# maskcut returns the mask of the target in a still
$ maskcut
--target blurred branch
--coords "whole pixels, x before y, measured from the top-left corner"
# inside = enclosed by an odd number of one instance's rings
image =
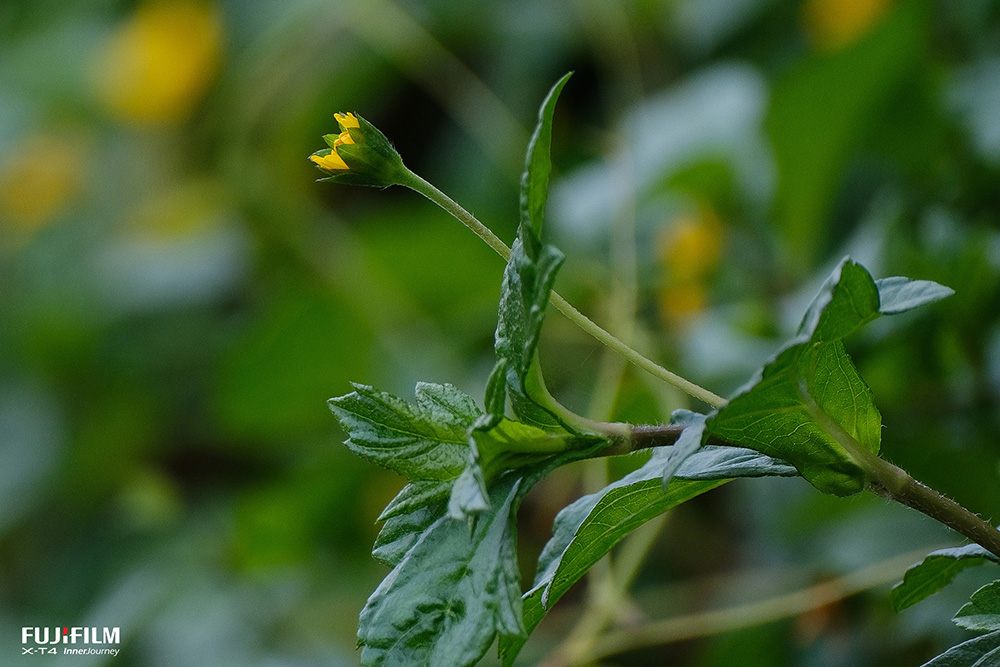
[[[657,621],[639,627],[622,629],[610,633],[596,641],[583,663],[641,648],[724,633],[755,626],[798,615],[831,604],[859,593],[900,579],[907,568],[925,556],[929,548],[924,548],[890,558],[853,572],[794,592],[750,603],[713,611],[695,613]]]
[[[540,667],[559,667],[590,662],[596,645],[600,642],[601,634],[608,625],[625,616],[634,605],[629,605],[628,590],[670,514],[664,512],[632,532],[624,540],[613,565],[609,563],[603,579],[590,583],[596,588],[588,600],[588,608],[563,642],[541,663]]]

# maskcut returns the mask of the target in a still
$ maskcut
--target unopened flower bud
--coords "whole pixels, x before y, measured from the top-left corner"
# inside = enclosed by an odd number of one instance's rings
[[[380,131],[363,118],[354,113],[336,113],[335,117],[341,129],[340,133],[323,136],[329,147],[314,153],[308,158],[329,176],[318,180],[357,185],[384,187],[402,183],[404,175],[407,171],[398,153]]]

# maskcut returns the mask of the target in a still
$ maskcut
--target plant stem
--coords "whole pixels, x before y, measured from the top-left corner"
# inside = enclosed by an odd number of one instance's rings
[[[550,303],[583,330],[643,370],[692,396],[716,408],[723,406],[726,402],[723,398],[655,363],[598,325],[573,306],[554,290],[550,296]],[[465,225],[485,242],[506,261],[510,259],[510,248],[486,226],[460,205],[423,178],[411,171],[407,170],[407,178],[401,184],[422,195],[442,208]]]
[[[1000,530],[966,508],[913,478],[909,473],[868,451],[838,426],[832,432],[858,462],[869,479],[868,490],[886,499],[894,501],[916,510],[947,526],[1000,557]],[[676,425],[644,425],[631,427],[629,438],[616,439],[607,447],[592,455],[596,457],[620,455],[647,448],[672,445],[679,437],[684,427]],[[710,437],[709,444],[729,444]]]
[[[641,369],[715,408],[722,407],[727,402],[722,397],[680,376],[657,364],[602,328],[584,315],[554,290],[550,297],[550,303],[582,329]]]
[[[904,470],[888,462],[866,448],[819,407],[805,386],[805,381],[801,380],[798,386],[798,395],[811,415],[852,457],[864,472],[869,481],[868,489],[881,497],[901,503],[926,515],[962,534],[1000,558],[1000,531],[984,520],[959,504],[916,480]]]
[[[869,489],[876,494],[915,509],[955,530],[1000,557],[1000,531],[967,509],[917,481],[903,470],[870,453],[848,436],[843,443],[855,457],[870,479]],[[549,302],[586,332],[643,370],[714,407],[722,407],[726,402],[723,398],[683,378],[655,363],[589,319],[553,290]],[[434,202],[473,231],[506,261],[510,259],[510,248],[479,220],[456,202],[418,175],[407,169],[407,179],[402,184]],[[611,424],[617,442],[596,455],[604,456],[624,453],[645,447],[672,444],[680,430],[669,427],[633,427],[629,436],[621,439],[620,429],[625,425]],[[839,427],[834,430],[834,435],[845,435]]]
[[[953,529],[1000,558],[1000,531],[983,519],[958,503],[916,480],[904,470],[878,457],[873,457],[878,463],[875,478],[869,483],[869,490],[884,498],[895,501],[918,511]]]

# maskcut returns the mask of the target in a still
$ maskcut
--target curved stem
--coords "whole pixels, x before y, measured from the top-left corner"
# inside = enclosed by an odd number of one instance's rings
[[[909,474],[865,449],[820,411],[819,420],[855,458],[870,480],[869,488],[872,492],[917,510],[957,531],[1000,557],[1000,531],[967,509],[913,479]],[[590,335],[650,374],[676,387],[714,407],[722,407],[726,402],[723,398],[683,378],[655,363],[589,319],[557,293],[552,292],[549,302]],[[474,232],[505,260],[509,260],[510,248],[487,227],[457,203],[417,174],[407,170],[407,180],[401,184],[424,196],[444,209]],[[590,426],[613,437],[616,441],[596,455],[603,456],[625,453],[642,447],[672,444],[679,431],[667,430],[644,432],[644,428],[670,429],[670,427],[629,427],[623,424],[609,424],[593,422]]]
[[[598,325],[573,306],[560,295],[553,291],[550,297],[550,303],[562,312],[565,316],[590,335],[648,373],[678,388],[692,396],[714,407],[721,407],[726,403],[725,399],[655,363]],[[510,248],[486,226],[460,205],[427,181],[411,171],[407,170],[407,179],[401,184],[424,196],[442,208],[465,225],[475,233],[506,261],[510,259]]]

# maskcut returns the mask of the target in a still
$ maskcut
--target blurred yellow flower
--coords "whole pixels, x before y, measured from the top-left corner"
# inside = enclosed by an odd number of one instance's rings
[[[205,237],[217,232],[231,221],[231,217],[226,208],[227,198],[225,188],[213,179],[192,179],[148,197],[139,203],[125,220],[123,239],[159,245],[166,245],[194,238]]]
[[[702,279],[716,267],[721,253],[722,225],[715,211],[704,205],[697,215],[680,216],[672,222],[659,239],[659,252],[661,260],[671,279],[675,281],[688,282]]]
[[[81,175],[85,172],[86,153],[78,141],[72,142],[61,136],[40,134],[23,140],[0,163],[0,226],[5,236],[16,241],[24,240],[49,223],[69,207],[81,184]]]
[[[144,4],[111,36],[98,61],[97,88],[101,100],[110,113],[124,120],[143,123],[172,123],[184,120],[202,98],[217,72],[220,58],[222,35],[221,18],[213,5],[195,0],[153,0]]]
[[[695,214],[679,216],[668,225],[660,236],[657,245],[658,257],[664,273],[664,286],[661,290],[659,300],[661,312],[671,321],[685,320],[703,310],[707,304],[707,284],[721,257],[723,230],[722,223],[713,209],[703,204]]]
[[[846,47],[863,36],[880,21],[893,4],[893,0],[806,0],[802,10],[803,24],[818,48],[831,51]]]
[[[676,285],[669,285],[662,290],[659,296],[659,304],[661,312],[670,320],[674,322],[683,321],[703,311],[707,304],[706,291],[700,283],[683,283]]]

